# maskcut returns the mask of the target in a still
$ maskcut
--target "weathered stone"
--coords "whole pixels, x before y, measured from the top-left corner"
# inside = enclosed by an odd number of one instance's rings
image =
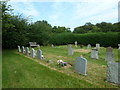
[[[18,46],[18,52],[21,52],[20,46]]]
[[[100,48],[100,44],[96,44],[96,48],[99,49]]]
[[[24,46],[22,46],[22,51],[23,55],[24,53],[25,49],[24,51]]]
[[[120,77],[120,71],[119,73],[120,68],[120,66],[119,68],[120,63],[112,61],[108,62],[107,63],[107,70],[106,74],[107,72],[106,78],[108,82],[113,82],[111,83],[119,84],[120,86],[120,79],[119,81]]]
[[[42,52],[39,48],[37,52],[38,52],[38,59],[42,59]]]
[[[35,56],[35,51],[32,47],[31,53],[31,57],[34,58]]]
[[[106,56],[105,61],[113,61],[114,60],[114,56],[112,52],[113,49],[110,47],[109,46],[106,50]]]
[[[81,57],[77,57],[75,63],[75,71],[80,74],[87,75],[86,73],[87,69],[87,60],[85,58]]]
[[[91,52],[91,58],[96,59],[98,59],[98,49],[94,48],[93,48]]]
[[[77,41],[75,41],[75,47],[77,47]]]
[[[68,55],[70,56],[74,54],[74,50],[71,46],[71,44],[69,44],[68,47]]]
[[[91,45],[89,43],[87,46],[87,49],[91,48]]]
[[[30,48],[26,47],[26,55],[29,55],[29,49]]]

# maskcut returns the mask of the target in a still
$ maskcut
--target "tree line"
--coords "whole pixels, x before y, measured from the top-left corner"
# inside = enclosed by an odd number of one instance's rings
[[[69,27],[59,26],[53,26],[53,27],[45,20],[40,21],[40,20],[33,23],[30,23],[28,18],[23,17],[23,15],[14,15],[13,10],[10,5],[7,5],[7,2],[2,2],[4,1],[0,2],[0,5],[2,13],[2,19],[1,17],[2,23],[2,47],[5,48],[16,48],[18,44],[19,45],[28,45],[28,41],[29,42],[31,41],[36,42],[41,45],[47,45],[53,43],[51,39],[51,37],[52,37],[59,34],[64,34],[65,32],[65,36],[67,34],[72,34],[77,33],[82,34],[87,33],[104,32],[120,32],[120,28],[118,28],[119,24],[120,24],[119,22],[117,23],[111,24],[113,23],[108,23],[104,22],[98,23],[95,25],[94,25],[90,23],[86,23],[85,25],[74,28],[74,30],[72,33]],[[68,40],[65,39],[67,43]],[[68,39],[70,39],[69,37]]]

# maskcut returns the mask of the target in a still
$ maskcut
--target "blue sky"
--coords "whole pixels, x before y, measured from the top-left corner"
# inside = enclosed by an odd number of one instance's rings
[[[26,17],[30,16],[29,17],[31,18],[29,22],[34,22],[40,20],[47,20],[49,24],[51,24],[53,26],[61,26],[70,27],[72,32],[75,27],[76,27],[84,25],[86,22],[90,22],[94,24],[99,23],[104,21],[105,22],[109,22],[113,23],[118,22],[118,2],[117,0],[111,1],[104,1],[106,0],[100,1],[96,1],[98,2],[92,1],[81,1],[75,2],[71,1],[67,2],[63,1],[62,2],[57,0],[58,1],[51,2],[45,1],[47,2],[41,1],[24,1],[18,2],[20,1],[14,1],[10,0],[8,4],[12,5],[13,10],[14,8],[14,13],[17,14],[22,14]]]

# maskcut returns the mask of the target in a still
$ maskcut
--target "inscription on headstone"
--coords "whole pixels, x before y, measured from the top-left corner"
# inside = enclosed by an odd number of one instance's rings
[[[75,63],[75,71],[80,74],[87,75],[86,73],[87,69],[87,60],[85,58],[81,57],[77,57]]]

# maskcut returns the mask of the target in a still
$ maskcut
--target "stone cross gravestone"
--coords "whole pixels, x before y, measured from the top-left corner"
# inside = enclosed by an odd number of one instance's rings
[[[71,44],[69,44],[68,47],[68,56],[75,54],[74,53],[74,51],[72,47],[71,48]]]
[[[77,57],[75,63],[75,71],[80,74],[87,75],[86,73],[87,69],[87,60],[85,58],[81,57]]]
[[[98,59],[98,49],[94,48],[93,48],[91,52],[91,58],[96,59]]]
[[[20,46],[18,46],[18,52],[21,52]]]
[[[26,55],[29,55],[29,49],[30,48],[26,47]]]
[[[106,77],[107,81],[110,82],[120,85],[120,80],[119,82],[120,76],[119,67],[120,63],[112,61],[108,61],[110,62],[107,62],[107,66]]]
[[[91,45],[89,43],[87,46],[87,49],[91,48]]]
[[[42,52],[39,48],[37,52],[38,54],[38,59],[42,59]]]
[[[24,53],[25,49],[24,51],[24,46],[22,46],[22,51],[23,55]]]
[[[96,48],[99,49],[100,48],[100,44],[96,44]]]
[[[35,52],[34,48],[32,48],[31,53],[31,57],[34,58],[35,56]]]
[[[75,47],[77,47],[77,41],[75,41]]]
[[[114,56],[112,52],[113,48],[112,50],[112,47],[108,47],[106,50],[106,54],[105,61],[113,61],[114,60]]]

